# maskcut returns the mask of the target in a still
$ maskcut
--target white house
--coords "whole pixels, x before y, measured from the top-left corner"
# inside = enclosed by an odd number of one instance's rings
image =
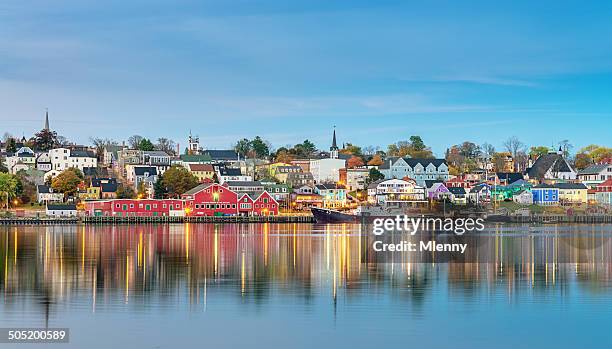
[[[251,176],[242,174],[241,170],[240,168],[218,167],[216,170],[219,181],[222,184],[229,181],[238,181],[243,182],[252,181],[253,179]]]
[[[596,164],[588,167],[578,172],[577,177],[581,182],[590,188],[593,188],[609,179],[612,179],[612,164]]]
[[[391,157],[386,159],[384,163],[378,168],[381,173],[384,174],[386,179],[400,178],[408,177],[415,180],[418,185],[425,186],[425,180],[440,180],[446,182],[449,178],[449,172],[446,160],[442,159],[417,159],[405,157]]]
[[[41,171],[47,172],[51,170],[52,169],[52,165],[50,157],[48,153],[44,152],[45,153],[41,153],[37,154],[36,161],[36,168]]]
[[[533,194],[528,190],[522,190],[514,194],[512,198],[514,202],[523,205],[532,205],[533,203]]]
[[[415,206],[419,203],[426,203],[426,192],[425,187],[419,186],[413,181],[408,181],[400,179],[389,179],[377,183],[374,192],[375,200],[369,200],[381,205],[401,207],[406,206]],[[368,187],[368,194],[372,193]]]
[[[46,215],[52,217],[77,217],[77,212],[76,205],[70,204],[48,204],[46,207]]]
[[[16,153],[11,156],[7,156],[5,160],[6,166],[10,173],[16,174],[19,170],[35,167],[35,153],[28,147],[21,147]]]
[[[578,177],[576,172],[563,156],[563,152],[560,150],[557,152],[551,152],[545,155],[541,155],[527,172],[528,179],[541,181],[568,180],[574,180]]]
[[[37,202],[39,203],[62,202],[64,198],[64,194],[54,192],[53,189],[46,185],[38,185],[37,188]]]
[[[97,159],[94,153],[90,151],[80,150],[73,150],[66,148],[57,148],[49,150],[49,156],[51,163],[52,170],[63,171],[69,168],[77,168],[82,171],[85,168],[93,168],[97,167]]]

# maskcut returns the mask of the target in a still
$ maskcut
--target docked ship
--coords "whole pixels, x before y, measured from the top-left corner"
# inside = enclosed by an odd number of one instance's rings
[[[317,223],[369,223],[378,218],[391,218],[399,215],[406,214],[406,211],[402,209],[392,209],[375,206],[360,206],[356,209],[351,211],[341,211],[323,208],[318,208],[312,207],[311,210],[313,216]]]

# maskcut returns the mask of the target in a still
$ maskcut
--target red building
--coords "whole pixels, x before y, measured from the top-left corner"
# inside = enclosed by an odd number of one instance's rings
[[[225,187],[216,183],[205,183],[193,188],[181,196],[185,201],[186,215],[191,216],[203,216],[226,215],[234,215],[238,214],[237,204],[238,198],[236,193]]]
[[[244,193],[240,195],[239,202],[239,214],[244,215],[262,215],[266,216],[271,215],[278,215],[278,209],[279,211],[278,202],[266,191],[256,193]]]
[[[184,216],[184,201],[177,199],[166,199],[162,200],[150,199],[134,200],[136,199],[116,199],[114,200],[90,201],[85,201],[85,210],[87,215],[98,216],[115,216],[120,217],[137,216],[141,217],[154,216]]]

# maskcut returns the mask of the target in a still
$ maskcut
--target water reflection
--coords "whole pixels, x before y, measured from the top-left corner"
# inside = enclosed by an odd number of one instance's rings
[[[416,263],[361,263],[370,248],[363,236],[364,228],[358,225],[264,224],[187,224],[180,225],[8,227],[3,227],[0,242],[0,266],[3,274],[0,280],[2,318],[27,306],[47,324],[57,310],[64,313],[69,309],[87,312],[112,311],[118,308],[152,308],[173,309],[178,304],[202,311],[217,297],[230,297],[242,304],[264,305],[273,300],[282,303],[304,302],[306,308],[318,302],[328,302],[325,312],[336,315],[339,298],[345,304],[364,304],[364,297],[390,296],[391,302],[411,303],[411,313],[418,315],[427,299],[439,297],[442,291],[448,299],[470,303],[493,297],[513,300],[526,293],[530,297],[564,297],[573,288],[590,295],[609,294],[612,250],[607,240],[612,234],[612,227],[600,225],[588,226],[491,228],[487,233],[491,239],[487,248],[493,257],[477,263]]]

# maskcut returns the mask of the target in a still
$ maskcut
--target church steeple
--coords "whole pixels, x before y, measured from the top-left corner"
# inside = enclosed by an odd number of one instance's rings
[[[330,148],[330,158],[335,159],[339,158],[338,157],[338,152],[339,148],[337,146],[336,134],[335,130],[335,126],[334,125],[333,135],[332,144]]]
[[[49,130],[49,124],[48,109],[46,109],[45,121],[44,130]]]

